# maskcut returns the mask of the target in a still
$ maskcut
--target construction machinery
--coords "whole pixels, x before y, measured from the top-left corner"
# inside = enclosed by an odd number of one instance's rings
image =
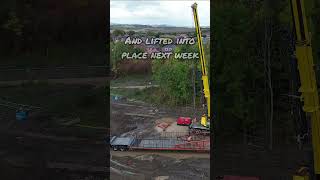
[[[203,93],[206,101],[207,113],[208,114],[203,114],[201,118],[200,124],[208,129],[210,129],[210,97],[209,80],[207,66],[206,60],[205,58],[203,45],[202,40],[202,36],[199,21],[197,9],[197,3],[195,3],[190,7],[192,7],[195,26],[197,37],[199,51],[200,57],[201,69],[202,75],[203,89]]]
[[[208,153],[210,150],[210,141],[205,140],[201,140],[187,141],[183,139],[175,138],[140,138],[132,136],[126,137],[121,137],[113,136],[110,140],[110,141],[106,139],[106,143],[112,150],[116,151],[120,150],[121,151],[133,151],[137,150],[152,151],[180,151],[199,152],[203,152]]]
[[[0,99],[0,106],[7,107],[5,108],[11,109],[15,109],[16,113],[16,120],[21,121],[27,120],[30,116],[30,112],[31,114],[37,110],[39,110],[42,108],[38,107],[24,104],[20,104],[13,102],[8,101],[1,98]]]
[[[201,32],[198,15],[197,8],[197,3],[195,3],[190,7],[192,7],[193,15],[195,26],[197,38],[199,53],[201,67],[202,77],[203,93],[205,98],[206,104],[205,102],[204,107],[206,107],[206,113],[202,115],[200,122],[200,123],[196,121],[191,122],[189,128],[190,126],[191,131],[194,131],[198,133],[202,133],[204,132],[208,134],[210,131],[210,98],[209,79],[208,74],[207,63],[205,58]],[[180,116],[177,121],[178,124],[182,124],[180,122],[182,118]]]
[[[313,172],[306,172],[305,169],[307,168],[302,168],[298,171],[297,175],[293,176],[293,180],[308,180],[312,178],[316,179],[320,179],[320,117],[319,100],[317,87],[316,76],[314,69],[313,53],[312,50],[310,33],[308,29],[304,0],[290,0],[296,41],[295,44],[295,54],[297,61],[300,79],[301,86],[298,91],[301,92],[301,101],[304,101],[303,109],[310,118],[312,143],[313,151]]]

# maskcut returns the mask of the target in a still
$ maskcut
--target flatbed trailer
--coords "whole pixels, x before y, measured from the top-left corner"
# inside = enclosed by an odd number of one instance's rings
[[[116,136],[112,137],[110,141],[110,145],[111,149],[115,151],[120,150],[120,151],[135,150],[143,150],[164,151],[188,151],[205,152],[209,152],[210,150],[210,141],[208,140],[203,140],[191,141],[183,140],[176,138],[158,139],[146,138],[140,139],[133,137],[114,137]]]

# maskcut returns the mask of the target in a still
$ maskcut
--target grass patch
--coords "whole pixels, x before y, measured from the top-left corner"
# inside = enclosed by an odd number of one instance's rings
[[[130,99],[142,101],[153,104],[161,106],[173,107],[184,106],[188,105],[191,106],[193,102],[186,102],[186,104],[180,104],[180,105],[175,103],[174,99],[171,100],[167,98],[165,94],[163,93],[159,87],[151,87],[140,90],[141,89],[111,89],[110,95],[117,95],[125,97]],[[196,97],[196,106],[201,106],[200,97]]]

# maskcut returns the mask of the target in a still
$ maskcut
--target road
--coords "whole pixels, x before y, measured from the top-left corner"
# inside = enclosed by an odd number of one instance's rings
[[[159,85],[137,85],[133,86],[114,86],[109,88],[114,89],[137,89],[141,90],[146,88],[155,87],[159,87]]]

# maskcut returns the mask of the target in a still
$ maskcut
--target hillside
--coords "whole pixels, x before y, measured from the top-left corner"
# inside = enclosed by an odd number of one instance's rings
[[[116,29],[118,29],[126,31],[130,31],[130,30],[142,32],[153,31],[165,33],[172,33],[177,32],[182,33],[193,32],[195,31],[194,27],[180,27],[165,25],[149,25],[131,24],[117,24],[111,23],[110,30],[112,31]],[[208,31],[210,30],[209,27],[201,27],[203,31]]]

